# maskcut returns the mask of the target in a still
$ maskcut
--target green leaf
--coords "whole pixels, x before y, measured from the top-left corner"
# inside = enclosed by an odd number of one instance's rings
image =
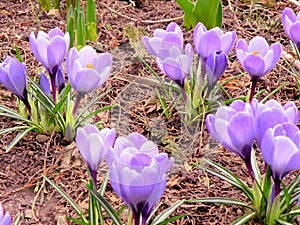
[[[244,193],[253,204],[254,199],[253,198],[253,194],[250,188],[241,180],[234,174],[229,170],[216,163],[210,161],[204,158],[202,160],[219,171],[221,172],[217,172],[203,165],[199,164],[198,167],[226,181],[244,192]]]
[[[231,223],[231,225],[240,225],[245,224],[257,214],[254,212],[250,212],[248,213],[243,216],[238,218],[238,219]]]
[[[175,216],[165,220],[157,225],[165,225],[170,223],[171,222],[175,221],[184,217],[188,216],[188,214],[184,214],[176,216]]]
[[[157,96],[159,100],[160,104],[167,119],[170,117],[170,113],[169,113],[165,99],[161,96],[158,89],[156,88],[155,88]]]
[[[21,213],[18,213],[16,218],[12,224],[13,225],[18,225],[21,217]]]
[[[17,127],[13,127],[2,129],[0,131],[0,135],[6,133],[18,130],[21,130],[31,128],[28,126],[15,126]]]
[[[281,212],[280,205],[280,196],[278,195],[274,200],[272,204],[270,212],[266,219],[267,219],[267,224],[270,225],[276,225],[276,220],[278,220]]]
[[[78,10],[78,17],[76,23],[76,46],[78,50],[84,46],[85,44],[86,39],[85,38],[85,25],[84,12],[80,10],[79,12]]]
[[[43,10],[47,10],[48,11],[52,8],[51,1],[49,0],[38,0],[38,1],[40,4]]]
[[[112,207],[103,196],[102,196],[96,191],[88,187],[89,190],[93,195],[99,203],[105,210],[109,216],[116,225],[122,225],[122,224],[117,214]]]
[[[87,32],[87,36],[90,41],[96,41],[98,36],[97,33],[97,23],[96,16],[95,1],[93,0],[87,0],[86,7],[86,18]]]
[[[73,208],[80,218],[86,223],[88,222],[86,218],[84,216],[80,209],[74,201],[57,185],[53,182],[47,177],[43,174],[40,175],[55,189],[59,192],[59,194],[63,196],[66,200]]]
[[[74,121],[75,127],[77,127],[75,126],[81,123],[78,122],[81,117],[83,117],[83,116],[90,107],[95,104],[98,100],[102,98],[110,92],[112,90],[110,90],[106,91],[105,93],[103,93],[96,98],[95,98],[91,101],[79,112]]]
[[[165,221],[173,212],[185,202],[185,200],[181,200],[179,201],[178,201],[173,205],[162,212],[155,218],[154,219],[151,224],[152,225],[157,225]]]
[[[72,48],[74,45],[74,37],[75,39],[74,34],[75,34],[74,23],[74,19],[73,8],[74,7],[70,6],[68,12],[67,21],[67,25],[66,29],[69,34],[70,38],[70,41],[69,48]]]
[[[252,211],[256,211],[255,210],[253,207],[242,201],[230,198],[218,197],[203,197],[205,198],[200,198],[188,200],[186,200],[186,202],[191,203],[201,203],[218,204],[222,204],[235,205],[240,206],[251,209]]]
[[[275,221],[282,225],[293,225],[293,223],[288,223],[290,222],[283,221],[279,219],[278,219]]]
[[[54,8],[60,10],[60,4],[61,0],[52,0],[52,1]]]
[[[85,225],[89,225],[89,223],[85,223],[84,221],[76,219],[76,218],[71,217],[67,216],[66,218],[69,220],[70,220],[76,223],[77,224]]]
[[[31,127],[27,129],[26,129],[22,132],[19,133],[13,140],[9,145],[7,149],[6,148],[6,153],[8,153],[21,139],[29,132],[35,129],[35,127]]]
[[[198,20],[193,11],[194,7],[194,3],[189,0],[176,0],[176,1],[182,9],[184,12],[184,24],[183,22],[184,27],[188,30],[192,27],[195,27],[198,21]]]
[[[202,22],[208,30],[209,29],[210,29],[217,26],[216,24],[217,22],[217,14],[219,9],[220,0],[208,0],[210,1],[204,0],[197,0],[194,7],[193,12],[196,17],[197,17],[198,21]]]

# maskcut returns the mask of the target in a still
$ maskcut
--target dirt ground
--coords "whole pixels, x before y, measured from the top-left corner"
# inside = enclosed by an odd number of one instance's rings
[[[165,117],[154,90],[156,83],[146,82],[153,77],[150,72],[135,56],[139,54],[162,76],[157,67],[154,58],[144,54],[138,42],[143,34],[151,36],[155,28],[165,28],[171,20],[177,22],[184,31],[185,40],[191,42],[192,31],[186,31],[183,27],[183,12],[174,0],[150,0],[134,5],[132,1],[103,0],[97,1],[98,43],[89,43],[99,51],[109,51],[113,57],[113,74],[105,85],[94,93],[85,98],[85,103],[94,96],[107,90],[112,90],[96,106],[119,104],[118,108],[96,115],[91,122],[102,122],[104,127],[115,127],[119,135],[125,135],[135,131],[142,133],[157,143],[161,151],[167,152],[174,157],[176,162],[169,174],[167,188],[162,198],[161,210],[165,209],[181,199],[189,199],[210,196],[230,197],[245,200],[243,195],[228,184],[192,166],[191,162],[201,162],[203,157],[213,160],[230,169],[239,177],[250,183],[250,178],[242,161],[233,154],[215,143],[206,131],[196,126],[186,128],[179,113],[180,109],[175,108],[170,118]],[[72,208],[40,175],[44,174],[62,188],[83,210],[87,211],[87,177],[86,166],[79,154],[74,143],[68,143],[59,135],[28,133],[9,153],[5,153],[6,148],[19,132],[13,132],[0,137],[0,201],[6,209],[15,219],[19,212],[21,216],[20,224],[71,224],[64,216],[76,216]],[[298,10],[299,6],[288,1],[278,1],[268,6],[267,1],[223,0],[223,30],[228,31],[236,30],[238,38],[250,39],[257,35],[265,37],[270,44],[276,41],[281,42],[285,53],[274,70],[259,81],[258,90],[264,90],[258,99],[266,97],[283,83],[288,83],[278,92],[271,97],[281,102],[294,101],[299,106],[299,92],[295,77],[290,71],[287,63],[296,65],[294,61],[295,57],[286,34],[284,33],[280,18],[282,10],[287,6]],[[43,12],[36,0],[0,0],[0,63],[8,56],[16,56],[15,47],[17,45],[28,70],[28,75],[34,77],[42,68],[31,52],[28,41],[29,33],[41,30],[48,31],[57,26],[65,31],[66,25],[66,16],[51,12]],[[187,214],[187,216],[173,223],[190,225],[211,224],[229,224],[235,219],[245,214],[245,209],[234,206],[195,204],[184,204],[171,215]],[[229,82],[225,87],[232,97],[245,96],[249,90],[251,78],[246,74]],[[229,66],[221,80],[223,81],[244,72],[232,51],[229,55]],[[0,85],[0,103],[16,109],[16,97]],[[123,203],[114,193],[109,184],[105,196],[116,209],[120,209]],[[18,125],[20,122],[0,116],[0,129]],[[106,168],[102,165],[98,175],[98,183],[102,182]],[[133,27],[139,27],[139,33],[133,33],[129,30]]]

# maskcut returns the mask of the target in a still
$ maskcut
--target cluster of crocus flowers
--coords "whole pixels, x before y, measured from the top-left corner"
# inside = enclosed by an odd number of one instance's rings
[[[187,44],[185,48],[183,48],[183,35],[181,29],[176,23],[172,22],[168,26],[166,30],[158,29],[154,30],[154,37],[150,38],[147,36],[143,37],[143,42],[145,47],[148,52],[156,57],[157,64],[161,71],[181,87],[184,99],[187,100],[186,93],[184,89],[184,84],[187,74],[189,74],[193,64],[194,52],[191,45]],[[195,48],[200,59],[199,70],[201,70],[201,75],[198,79],[203,80],[206,74],[207,75],[208,85],[210,91],[215,85],[217,81],[223,74],[228,65],[227,60],[227,55],[234,45],[236,38],[236,32],[228,32],[224,33],[220,28],[214,28],[208,31],[203,24],[199,22],[195,28],[193,36]]]
[[[55,84],[57,74],[64,60],[66,54],[69,48],[70,38],[68,33],[65,34],[57,27],[46,33],[40,30],[36,37],[32,31],[29,37],[29,41],[31,49],[34,55],[39,61],[46,69],[49,74],[50,78],[53,98],[54,101],[56,101],[56,82]]]
[[[280,193],[280,183],[282,178],[289,172],[295,169],[300,169],[300,133],[299,129],[296,125],[298,121],[298,110],[296,106],[293,102],[288,103],[282,106],[276,100],[271,100],[263,104],[254,99],[251,103],[245,103],[239,100],[235,101],[229,106],[223,106],[218,109],[215,115],[211,114],[207,116],[206,121],[207,129],[213,137],[228,149],[238,155],[244,160],[253,181],[254,180],[251,162],[251,153],[254,141],[256,140],[266,163],[270,166],[275,186],[275,197]]]
[[[191,44],[187,44],[184,49],[183,42],[183,35],[180,27],[176,23],[172,22],[167,26],[166,30],[160,29],[156,29],[154,32],[154,37],[143,36],[143,42],[145,47],[148,52],[156,57],[156,61],[158,66],[164,74],[165,74],[177,84],[180,86],[184,98],[186,101],[186,93],[184,89],[184,82],[186,78],[187,74],[189,74],[194,54]]]
[[[258,81],[261,77],[268,73],[273,69],[280,58],[282,50],[281,44],[279,42],[273,43],[270,47],[267,42],[264,38],[260,36],[256,36],[250,41],[248,46],[246,41],[243,39],[238,40],[236,46],[236,55],[238,60],[243,67],[248,73],[250,75],[252,84],[251,89],[250,97],[249,101],[251,101],[254,95],[255,88]]]
[[[147,220],[151,213],[155,205],[161,197],[166,187],[166,174],[174,162],[173,158],[169,159],[167,153],[159,153],[157,147],[152,141],[148,141],[144,136],[138,133],[133,133],[125,137],[118,137],[115,141],[115,133],[114,129],[105,128],[100,131],[93,125],[87,125],[82,128],[78,128],[76,142],[79,150],[86,162],[96,185],[96,179],[97,171],[101,161],[106,156],[107,165],[110,171],[110,184],[116,192],[133,212],[133,220],[136,225],[145,225]]]
[[[11,225],[12,223],[12,219],[11,215],[7,212],[5,212],[3,208],[1,202],[0,204],[0,225]]]

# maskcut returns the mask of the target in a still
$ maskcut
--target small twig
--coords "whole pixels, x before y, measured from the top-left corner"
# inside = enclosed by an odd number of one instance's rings
[[[172,18],[157,20],[142,20],[125,15],[113,9],[104,3],[100,2],[100,6],[101,5],[105,7],[112,12],[120,16],[125,18],[136,22],[137,21],[141,22],[142,23],[147,23],[151,24],[152,22],[152,24],[157,23],[167,23],[183,19],[184,16],[183,16]]]

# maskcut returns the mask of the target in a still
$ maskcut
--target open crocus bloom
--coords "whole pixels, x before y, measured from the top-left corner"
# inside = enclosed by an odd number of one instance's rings
[[[222,106],[218,108],[215,115],[209,114],[206,119],[206,125],[209,132],[213,137],[225,147],[239,156],[243,159],[248,169],[251,176],[253,176],[253,172],[251,164],[251,152],[253,144],[255,137],[255,127],[254,116],[253,111],[251,105],[239,100],[235,100],[230,106]]]
[[[166,153],[158,153],[158,148],[153,142],[149,141],[143,136],[138,133],[133,133],[126,137],[118,137],[113,150],[109,150],[107,156],[107,161],[110,172],[110,182],[113,188],[116,192],[124,201],[133,212],[135,224],[142,224],[145,225],[146,221],[155,205],[161,197],[166,187],[166,173],[170,168],[174,161],[173,158],[169,159]],[[140,223],[140,216],[142,216],[142,222]]]
[[[12,219],[11,215],[7,212],[5,212],[3,208],[1,202],[0,205],[0,224],[3,225],[11,225],[12,223]]]
[[[167,26],[166,30],[160,29],[156,29],[154,32],[154,37],[152,37],[144,36],[142,40],[147,51],[151,54],[159,58],[159,54],[163,54],[164,51],[168,51],[168,49],[170,49],[174,46],[176,46],[182,53],[183,49],[183,35],[181,29],[176,23],[172,22]]]
[[[182,53],[178,47],[174,46],[166,52],[163,52],[168,54],[160,55],[156,59],[157,64],[158,66],[161,70],[163,72],[171,79],[181,87],[183,88],[184,86],[184,81],[187,75],[190,71],[190,67],[191,67],[194,54],[191,44],[187,44],[185,48],[185,54],[182,54]]]
[[[236,33],[234,32],[229,32],[223,33],[223,32],[220,28],[216,27],[209,30],[207,30],[205,26],[201,23],[199,22],[195,27],[193,35],[194,43],[196,51],[201,59],[205,62],[207,58],[211,54],[215,52],[222,51],[226,56],[232,48],[236,39]]]
[[[96,184],[96,179],[97,171],[101,162],[104,158],[109,150],[115,142],[116,134],[114,129],[105,128],[100,131],[95,125],[89,124],[81,128],[81,127],[77,129],[76,138],[76,143],[79,151],[82,156],[86,162],[88,166],[90,172],[95,184]]]
[[[285,32],[296,45],[299,50],[300,48],[300,32],[299,34],[300,26],[300,11],[296,16],[295,14],[291,8],[288,7],[284,9],[282,13],[282,24],[284,28]]]
[[[52,78],[57,75],[56,74],[63,61],[66,54],[69,48],[70,38],[68,33],[65,34],[57,27],[51,30],[50,30],[48,34],[42,31],[39,31],[36,38],[33,32],[30,35],[29,40],[31,49],[34,55],[42,64],[46,68]]]
[[[95,50],[90,46],[86,46],[81,48],[79,53],[75,47],[70,50],[66,60],[66,66],[67,72],[71,86],[72,86],[78,95],[82,96],[87,93],[91,92],[106,82],[106,81],[110,75],[110,73],[112,66],[112,61],[110,53],[103,53],[97,54]]]
[[[261,148],[264,160],[271,166],[272,176],[275,181],[279,181],[289,172],[296,169],[300,169],[300,132],[298,127],[294,124],[287,122],[288,123],[278,124],[273,128],[269,128],[265,133],[262,139]]]
[[[267,42],[264,38],[260,36],[256,36],[250,41],[248,46],[246,41],[243,39],[238,40],[236,47],[236,54],[239,61],[243,68],[248,72],[251,77],[252,81],[257,81],[264,75],[271,71],[274,67],[280,58],[282,50],[281,44],[279,42],[273,43],[270,47]]]
[[[287,122],[288,122],[292,123],[296,125],[298,121],[298,113],[299,115],[298,109],[294,102],[290,102],[286,104],[283,106],[278,102],[275,100],[270,100],[263,104],[264,103],[259,103],[255,98],[251,103],[252,106],[255,113],[256,129],[256,140],[259,146],[261,145],[261,141],[265,132],[268,128],[273,128],[275,125],[280,124]]]

